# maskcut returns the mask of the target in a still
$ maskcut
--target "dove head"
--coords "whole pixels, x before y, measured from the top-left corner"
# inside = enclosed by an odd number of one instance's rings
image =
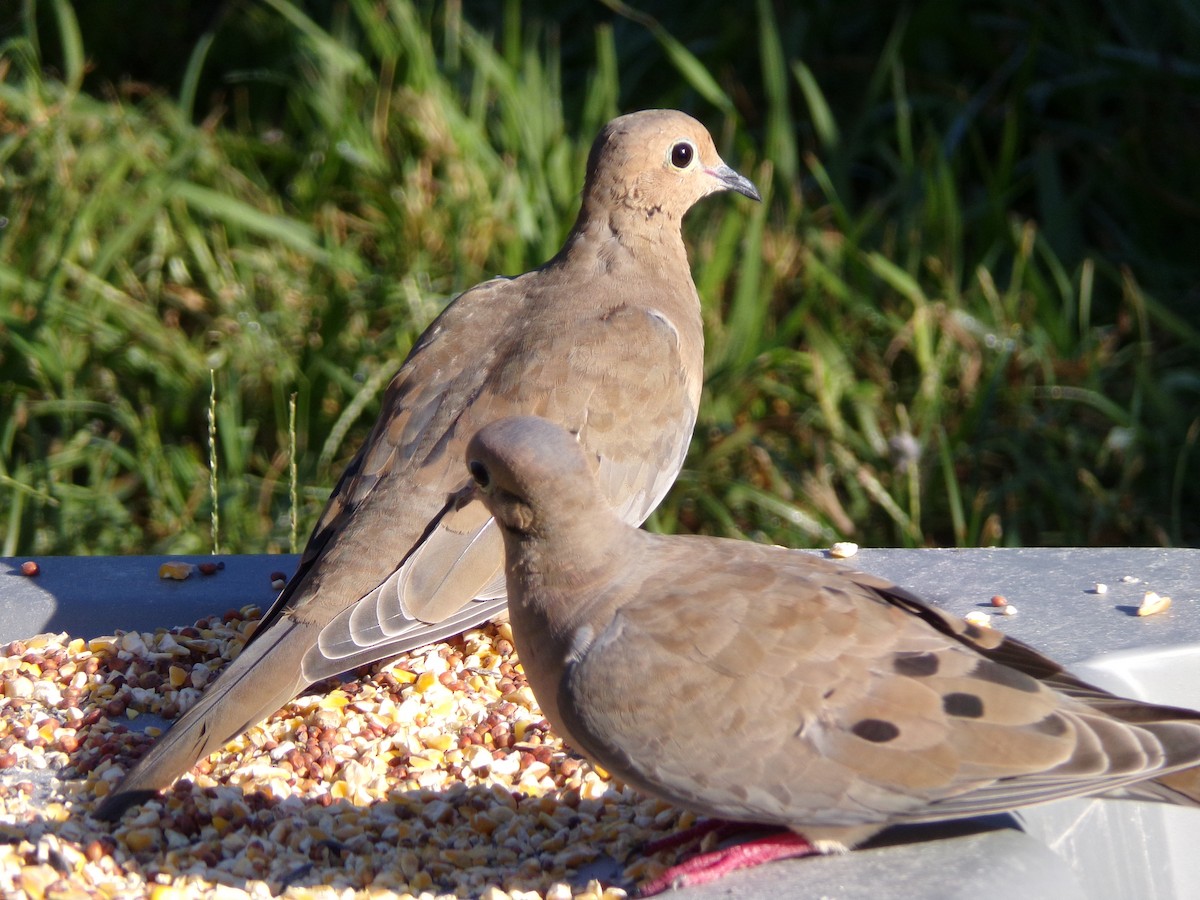
[[[760,193],[751,182],[723,162],[708,132],[702,124],[690,116],[676,110],[646,110],[619,117],[608,123],[594,142],[589,158],[584,194],[584,211],[621,209],[650,221],[657,217],[677,223],[691,206],[704,197],[719,191],[732,190],[761,201]]]
[[[502,419],[484,426],[470,441],[467,452],[467,464],[477,492],[506,533],[518,535],[568,535],[609,510],[596,484],[593,463],[574,435],[558,425],[537,416],[521,416]]]

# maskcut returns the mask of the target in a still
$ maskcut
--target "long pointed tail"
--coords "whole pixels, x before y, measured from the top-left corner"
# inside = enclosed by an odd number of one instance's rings
[[[153,796],[247,728],[261,721],[292,699],[306,684],[299,661],[316,640],[314,626],[285,618],[274,623],[270,634],[248,644],[191,709],[170,728],[135,766],[113,793],[104,799],[94,814],[99,818],[111,821],[120,817],[124,810]]]
[[[1180,805],[1195,806],[1200,806],[1200,766],[1193,767],[1154,779],[1152,783],[1161,799]]]

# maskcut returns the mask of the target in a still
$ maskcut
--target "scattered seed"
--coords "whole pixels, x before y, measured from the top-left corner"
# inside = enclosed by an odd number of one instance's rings
[[[629,878],[652,878],[669,860],[655,858],[648,867],[629,849],[673,833],[683,813],[625,788],[565,748],[544,722],[515,653],[508,624],[490,625],[356,674],[355,681],[326,681],[200,764],[159,801],[143,805],[109,830],[69,825],[65,793],[47,797],[40,781],[36,790],[25,771],[73,767],[70,804],[81,811],[110,792],[157,732],[129,730],[129,719],[151,713],[172,719],[198,699],[199,690],[243,644],[261,612],[248,606],[157,635],[132,632],[85,641],[53,634],[0,646],[0,749],[0,822],[20,822],[21,833],[56,835],[71,869],[55,873],[54,897],[261,897],[261,888],[246,892],[229,884],[261,885],[293,872],[314,886],[350,871],[371,872],[370,896],[491,896],[535,900],[572,896],[622,900],[625,892],[578,877],[598,857],[630,860]],[[40,861],[0,842],[0,894],[8,895],[8,873]],[[287,896],[334,896],[293,885]]]
[[[181,562],[167,562],[160,565],[158,572],[159,579],[183,581],[190,577],[196,567],[193,564]]]
[[[1106,594],[1108,591],[1108,585],[1104,583],[1100,582],[1096,582],[1093,587],[1093,593],[1100,595]]]
[[[1017,615],[1017,608],[1011,605],[1005,605],[1001,610],[999,614],[1008,617]]]
[[[40,564],[34,560],[27,560],[22,563],[20,568],[23,575],[30,577],[34,577],[40,574]]]
[[[993,595],[990,602],[992,607],[1002,608],[1007,607],[1008,603],[1007,599],[1002,595],[996,594],[998,595]]]
[[[286,584],[288,579],[285,573],[277,571],[271,573],[270,580],[272,588],[276,590],[281,590]]]
[[[214,574],[218,571],[223,568],[223,564],[219,564],[215,562],[204,562],[197,565],[199,573],[204,576],[210,576]]]
[[[1171,598],[1167,596],[1163,596],[1153,591],[1146,591],[1138,608],[1137,613],[1138,617],[1144,617],[1154,615],[1163,612],[1169,608],[1172,602]]]
[[[1140,578],[1130,575],[1125,575],[1120,578],[1121,583],[1136,584],[1140,582]]]
[[[858,553],[860,549],[858,544],[850,541],[841,541],[833,544],[830,549],[829,554],[832,558],[843,559],[852,557]]]
[[[990,615],[980,610],[976,610],[967,614],[964,618],[967,623],[979,627],[985,627],[989,625],[991,619]]]

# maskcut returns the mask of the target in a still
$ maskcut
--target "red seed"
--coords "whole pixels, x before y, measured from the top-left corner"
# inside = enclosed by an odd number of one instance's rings
[[[27,560],[21,564],[21,571],[23,575],[31,577],[36,576],[40,574],[40,567],[39,563],[33,560]]]
[[[994,607],[1004,607],[1008,605],[1007,599],[1002,595],[996,594],[991,599],[991,605]]]
[[[216,562],[201,562],[197,568],[201,575],[210,576],[216,573],[220,567]]]

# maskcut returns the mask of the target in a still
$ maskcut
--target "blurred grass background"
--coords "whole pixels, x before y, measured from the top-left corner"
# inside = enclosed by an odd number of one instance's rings
[[[23,0],[0,15],[0,135],[0,554],[176,552],[288,550],[305,533],[376,414],[381,391],[422,328],[452,295],[490,275],[520,273],[553,255],[573,219],[588,145],[613,114],[650,106],[682,107],[710,126],[725,159],[761,186],[763,205],[716,198],[693,211],[685,226],[708,332],[706,396],[686,469],[652,526],[812,546],[845,536],[873,546],[1200,544],[1200,1],[1133,4],[1107,0],[756,3],[735,17],[726,2],[655,3],[360,0],[123,3],[116,0]],[[214,534],[210,480],[215,459],[220,534]],[[288,471],[294,461],[300,490],[293,502]]]

